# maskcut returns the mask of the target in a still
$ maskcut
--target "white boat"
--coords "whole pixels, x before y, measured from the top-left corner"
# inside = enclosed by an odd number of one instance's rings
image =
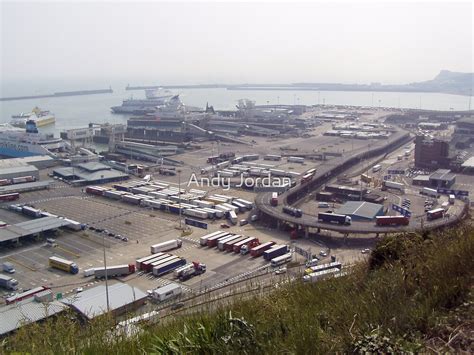
[[[22,113],[15,115],[13,115],[10,124],[15,127],[25,128],[27,120],[31,120],[35,121],[37,127],[40,127],[56,123],[55,122],[55,116],[49,111],[42,111],[40,108],[36,107],[29,113]]]

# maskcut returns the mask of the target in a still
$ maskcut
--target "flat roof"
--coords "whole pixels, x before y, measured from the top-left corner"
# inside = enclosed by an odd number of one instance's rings
[[[6,166],[2,164],[0,167],[0,175],[21,173],[25,173],[29,174],[38,172],[38,170],[35,166],[29,165],[18,165],[12,166],[6,165]],[[2,161],[1,159],[0,162]]]
[[[3,335],[15,330],[26,324],[33,323],[57,314],[67,309],[67,306],[59,302],[54,300],[50,302],[37,302],[34,297],[30,298],[7,306],[0,307],[0,334]]]
[[[64,219],[53,217],[43,217],[23,222],[13,225],[9,225],[0,229],[0,242],[4,242],[10,240],[26,236],[48,230],[55,229],[69,225],[71,222]]]
[[[53,160],[55,159],[50,156],[46,155],[36,155],[32,156],[24,157],[13,158],[9,158],[0,160],[0,168],[2,168],[8,166],[17,166],[21,165],[24,166],[29,164],[34,165],[34,163],[42,162],[46,162],[55,161]]]
[[[474,157],[472,157],[468,159],[464,162],[463,161],[462,167],[467,168],[474,168]]]
[[[122,172],[115,169],[110,168],[109,166],[107,170],[99,170],[91,171],[83,169],[79,167],[64,167],[62,168],[54,169],[54,173],[66,178],[75,176],[83,180],[90,182],[106,179],[118,179],[128,177],[128,174]]]
[[[356,216],[368,219],[373,219],[379,213],[382,208],[383,210],[383,205],[369,202],[361,201],[363,202],[357,201],[348,201],[341,207],[334,212],[338,214],[351,215]]]
[[[430,175],[430,180],[440,180],[449,181],[455,179],[456,175],[453,173],[448,169],[439,169]]]
[[[111,169],[109,166],[98,162],[89,162],[85,163],[79,164],[76,166],[87,171],[93,172],[101,170],[107,170]]]
[[[75,295],[61,300],[62,303],[69,305],[74,308],[89,319],[91,319],[101,315],[107,313],[106,290],[105,285],[100,285]],[[115,310],[138,301],[145,299],[148,296],[144,292],[137,288],[123,283],[116,283],[108,287],[109,299],[109,307],[111,311]]]

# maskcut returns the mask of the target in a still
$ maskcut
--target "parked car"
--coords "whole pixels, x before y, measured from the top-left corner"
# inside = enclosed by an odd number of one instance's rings
[[[230,226],[226,224],[221,224],[220,227],[226,229],[226,228],[230,228]]]
[[[172,310],[176,310],[181,308],[184,307],[184,303],[176,303],[172,305],[171,305],[170,309]]]

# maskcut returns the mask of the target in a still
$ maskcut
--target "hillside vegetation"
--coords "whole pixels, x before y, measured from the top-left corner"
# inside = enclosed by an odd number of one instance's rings
[[[473,352],[473,298],[471,293],[474,265],[474,231],[467,224],[454,229],[423,235],[412,233],[393,236],[380,241],[372,253],[368,262],[358,265],[349,275],[312,284],[294,283],[276,289],[270,294],[247,300],[239,300],[214,312],[179,317],[166,323],[149,326],[139,335],[130,338],[105,336],[109,327],[107,319],[97,321],[88,326],[80,325],[67,316],[38,325],[26,326],[13,336],[4,340],[1,348],[3,352],[17,351],[44,354],[78,353],[97,354],[139,354],[151,352],[169,354],[198,354],[231,353],[248,354],[263,353],[267,354],[288,353],[308,354],[341,352],[464,351]]]

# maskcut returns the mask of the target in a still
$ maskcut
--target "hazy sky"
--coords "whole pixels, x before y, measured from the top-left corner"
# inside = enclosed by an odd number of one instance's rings
[[[468,2],[458,3],[370,3],[360,4],[340,3],[243,3],[109,2],[1,2],[1,80],[57,78],[68,80],[79,78],[110,79],[123,79],[135,84],[147,83],[168,84],[176,83],[315,82],[403,83],[431,79],[442,69],[455,71],[472,72],[473,52],[472,4]]]

